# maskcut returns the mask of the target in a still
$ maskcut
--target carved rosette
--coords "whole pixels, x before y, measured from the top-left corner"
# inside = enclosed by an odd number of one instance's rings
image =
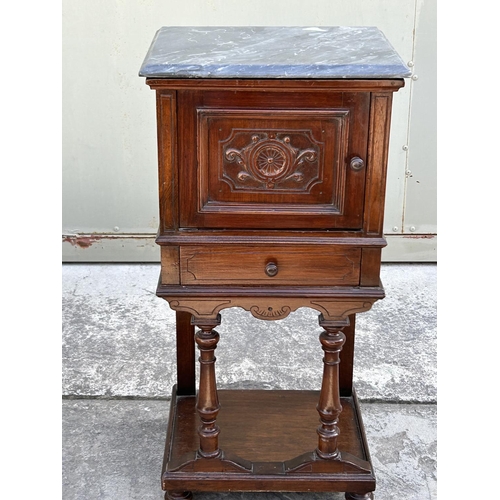
[[[294,139],[301,143],[303,147],[295,147],[292,143],[292,134],[285,131],[275,132],[235,132],[223,147],[224,179],[233,189],[248,190],[278,190],[307,191],[320,177],[320,145],[312,136],[311,130],[293,131]],[[245,139],[247,144],[242,147],[233,147],[233,143],[240,144]],[[236,164],[237,168],[226,168],[229,164]]]

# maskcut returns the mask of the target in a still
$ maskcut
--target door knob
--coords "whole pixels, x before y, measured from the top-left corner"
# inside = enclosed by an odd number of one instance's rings
[[[365,165],[363,160],[359,157],[356,156],[351,159],[350,164],[351,169],[355,171],[359,171],[359,170],[363,169],[364,165]]]

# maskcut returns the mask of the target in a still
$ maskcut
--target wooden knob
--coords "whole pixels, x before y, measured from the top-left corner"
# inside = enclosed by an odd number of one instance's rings
[[[265,269],[266,274],[271,277],[275,276],[278,272],[278,267],[276,263],[274,262],[268,262]]]
[[[352,170],[357,171],[361,170],[364,166],[364,161],[359,157],[353,157],[350,162],[350,166]]]

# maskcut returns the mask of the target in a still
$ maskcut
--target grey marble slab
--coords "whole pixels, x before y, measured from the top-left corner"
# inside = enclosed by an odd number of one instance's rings
[[[350,27],[333,26],[329,27],[163,27],[156,34],[139,72],[139,76],[163,78],[350,78],[370,79],[385,78],[404,78],[412,74],[382,32],[378,28],[370,26]]]

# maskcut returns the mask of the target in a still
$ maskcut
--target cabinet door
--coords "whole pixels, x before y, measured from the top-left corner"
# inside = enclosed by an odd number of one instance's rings
[[[332,229],[359,229],[362,225],[363,205],[366,167],[351,169],[350,164],[353,157],[366,158],[370,93],[364,92],[341,92],[319,91],[315,92],[233,91],[198,91],[187,90],[178,92],[179,172],[180,226],[204,228]]]

